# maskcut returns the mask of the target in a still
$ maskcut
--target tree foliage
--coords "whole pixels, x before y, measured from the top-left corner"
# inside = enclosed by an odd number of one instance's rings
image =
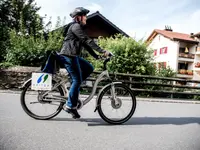
[[[40,8],[41,7],[37,7],[35,2],[33,1],[35,0],[3,0],[3,1],[0,7],[0,13],[6,13],[2,15],[2,19],[3,21],[9,28],[14,29],[18,32],[22,31],[20,30],[25,30],[26,33],[36,35],[38,31],[42,29],[42,19],[37,13]]]
[[[11,30],[10,35],[10,45],[7,51],[8,51],[6,57],[6,62],[11,65],[31,66],[41,66],[42,61],[43,62],[47,51],[58,51],[60,50],[63,39],[62,35],[61,37],[62,32],[61,28],[60,30],[56,30],[58,31],[48,33],[48,39],[45,39],[42,33],[38,38],[37,36],[36,40],[33,35],[20,34],[15,30]],[[60,26],[60,22],[58,21],[56,25],[56,26]]]
[[[36,3],[32,0],[1,0],[0,3],[0,62],[3,60],[7,51],[6,51],[9,46],[9,36],[9,32],[10,30],[14,30],[17,32],[24,33],[22,34],[33,35],[35,39],[43,28],[42,19],[37,13],[40,8],[36,6]]]
[[[100,46],[104,49],[111,51],[115,56],[109,64],[109,70],[112,71],[123,73],[142,74],[153,74],[155,71],[154,67],[152,63],[152,54],[153,54],[152,50],[148,50],[146,44],[142,41],[137,41],[132,38],[123,36],[119,34],[113,37],[107,38],[99,38],[98,42]],[[102,63],[99,62],[94,60],[90,57],[89,59],[93,64],[95,66],[96,70],[100,70],[102,67]]]

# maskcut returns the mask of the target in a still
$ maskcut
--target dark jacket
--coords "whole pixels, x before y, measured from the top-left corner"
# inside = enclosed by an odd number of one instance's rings
[[[84,31],[83,26],[80,24],[76,22],[72,22],[74,23],[70,23],[70,25],[65,33],[66,33],[63,44],[61,50],[60,54],[62,54],[68,56],[80,56],[81,54],[82,48],[85,48],[93,57],[97,58],[98,56],[93,50],[93,49],[99,52],[99,53],[103,53],[105,51],[99,47],[93,40],[88,37]]]

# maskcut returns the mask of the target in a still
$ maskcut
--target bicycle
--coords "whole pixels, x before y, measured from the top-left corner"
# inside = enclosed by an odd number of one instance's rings
[[[77,109],[79,110],[85,105],[92,100],[96,92],[98,84],[103,80],[106,80],[110,83],[108,83],[98,92],[96,100],[96,104],[94,112],[98,111],[99,114],[102,119],[106,122],[110,124],[122,124],[129,120],[131,118],[135,111],[136,107],[136,99],[134,94],[132,90],[121,82],[113,82],[111,78],[107,69],[107,64],[111,59],[114,55],[112,55],[107,58],[102,58],[100,59],[104,60],[103,65],[103,70],[97,77],[93,86],[92,91],[88,97],[84,100],[78,100],[78,104]],[[27,106],[26,102],[26,98],[27,94],[26,93],[29,87],[30,88],[32,80],[31,78],[26,81],[21,88],[22,90],[20,99],[21,101],[21,105],[24,111],[31,117],[35,119],[44,120],[50,119],[54,117],[60,113],[63,108],[63,107],[67,100],[68,90],[66,87],[67,82],[68,84],[68,79],[61,79],[57,77],[56,73],[52,78],[52,86],[51,90],[43,91],[38,90],[38,95],[37,91],[33,91],[32,94],[31,99],[34,94],[37,95],[37,100],[36,102],[30,102],[30,104],[34,104],[38,103],[43,105],[44,104],[51,104],[52,106],[56,106],[57,109],[52,114],[44,115],[38,115],[33,113]],[[126,116],[125,117],[121,117],[121,119],[111,118],[107,117],[103,109],[103,102],[104,98],[106,99],[111,106],[107,105],[105,106],[111,109],[112,107],[112,112],[115,111],[115,112],[123,106],[122,100],[123,98],[125,102],[129,101],[133,104],[125,106],[127,111],[127,106],[131,106],[130,110]],[[119,97],[117,97],[117,89],[119,88],[123,89],[122,90]],[[54,90],[54,94],[50,95],[50,92],[53,92]],[[59,95],[55,95],[56,92],[59,92]],[[38,110],[38,106],[37,108],[34,110]],[[58,103],[59,104],[54,104],[54,103]],[[124,108],[123,111],[124,113]]]

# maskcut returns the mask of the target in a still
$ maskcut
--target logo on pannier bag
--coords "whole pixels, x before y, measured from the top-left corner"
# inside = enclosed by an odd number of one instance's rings
[[[51,74],[43,73],[32,73],[32,86],[31,86],[33,90],[51,90],[52,78]]]
[[[40,83],[40,82],[45,83],[45,81],[47,81],[48,78],[48,74],[47,74],[44,76],[44,74],[43,74],[38,78],[37,83]],[[43,79],[43,82],[42,82]],[[43,76],[44,76],[44,77]],[[43,77],[43,78],[42,78]]]

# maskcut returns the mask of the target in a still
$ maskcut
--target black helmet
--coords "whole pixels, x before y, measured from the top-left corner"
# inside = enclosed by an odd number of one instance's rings
[[[81,15],[79,16],[83,15],[87,15],[90,11],[89,10],[82,7],[79,7],[75,8],[73,12],[70,13],[70,15],[73,19],[75,16]]]

